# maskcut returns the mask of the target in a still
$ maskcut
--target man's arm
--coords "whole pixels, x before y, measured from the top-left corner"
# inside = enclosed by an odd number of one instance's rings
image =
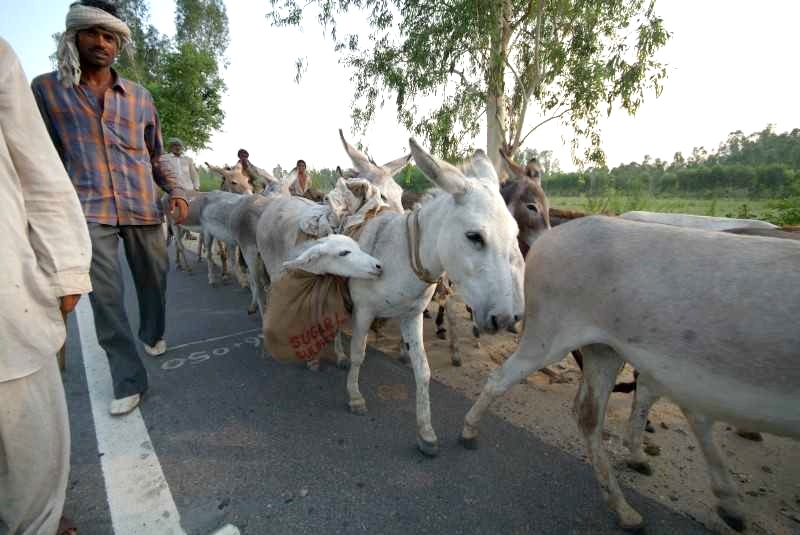
[[[87,225],[74,188],[54,147],[19,62],[12,49],[4,40],[0,39],[0,129],[7,134],[5,138],[12,162],[19,178],[28,219],[30,241],[42,270],[48,275],[55,296],[59,297],[85,293],[91,290],[89,271],[91,260],[91,246]]]

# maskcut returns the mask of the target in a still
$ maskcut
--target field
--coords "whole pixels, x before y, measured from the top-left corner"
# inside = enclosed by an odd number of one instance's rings
[[[780,201],[771,199],[721,198],[707,199],[668,197],[632,196],[618,195],[599,197],[568,197],[550,196],[549,200],[552,207],[592,213],[609,213],[620,214],[627,211],[640,210],[659,212],[669,212],[713,216],[746,218],[772,220]]]

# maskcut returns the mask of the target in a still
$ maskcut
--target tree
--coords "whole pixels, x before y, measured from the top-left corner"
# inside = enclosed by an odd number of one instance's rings
[[[536,128],[552,120],[560,120],[574,129],[573,149],[577,149],[582,139],[590,140],[584,156],[597,163],[604,160],[597,123],[601,106],[609,113],[616,104],[633,114],[650,88],[658,94],[667,70],[654,56],[670,37],[654,10],[654,0],[611,1],[582,0],[390,0],[271,0],[273,11],[268,15],[276,26],[300,25],[308,5],[319,6],[317,18],[332,38],[344,64],[354,70],[354,98],[353,117],[356,128],[364,128],[374,117],[377,106],[387,94],[393,96],[399,122],[417,134],[425,137],[434,152],[449,158],[464,153],[463,139],[476,136],[485,115],[488,153],[497,164],[499,147],[505,145],[514,152]],[[352,9],[361,9],[370,27],[367,46],[362,48],[358,34],[339,35],[337,16]],[[422,110],[423,101],[435,95],[438,103],[431,112]],[[532,126],[526,122],[530,108],[538,114]]]

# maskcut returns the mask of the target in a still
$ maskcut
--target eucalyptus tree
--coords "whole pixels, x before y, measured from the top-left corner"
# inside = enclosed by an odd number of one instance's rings
[[[460,156],[485,123],[486,145],[493,159],[499,158],[498,149],[504,146],[514,152],[534,130],[551,121],[559,120],[574,130],[573,148],[587,147],[581,156],[595,162],[603,162],[598,119],[603,110],[609,113],[616,105],[633,114],[649,92],[660,93],[667,68],[655,55],[670,37],[654,7],[655,0],[270,0],[272,9],[268,16],[276,26],[301,26],[310,11],[341,53],[341,63],[352,69],[354,86],[353,117],[356,128],[364,128],[375,116],[376,108],[393,98],[398,120],[417,135],[424,136],[434,151],[445,157]],[[369,31],[341,31],[347,12],[357,12],[368,22]],[[307,67],[298,59],[298,76]]]

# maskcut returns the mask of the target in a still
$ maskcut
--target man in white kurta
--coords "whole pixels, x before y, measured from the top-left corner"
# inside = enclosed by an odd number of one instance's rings
[[[178,185],[185,191],[199,191],[200,186],[198,173],[193,161],[190,157],[183,155],[183,142],[177,138],[171,138],[167,143],[169,152],[161,156],[161,161],[167,163],[172,169],[175,174]]]
[[[60,311],[71,312],[81,295],[91,290],[89,274],[91,247],[86,223],[73,186],[51,141],[17,57],[7,42],[0,38],[0,251],[0,359],[0,533],[53,535],[58,528],[64,502],[69,470],[70,437],[65,396],[55,356],[65,339],[65,326]]]

